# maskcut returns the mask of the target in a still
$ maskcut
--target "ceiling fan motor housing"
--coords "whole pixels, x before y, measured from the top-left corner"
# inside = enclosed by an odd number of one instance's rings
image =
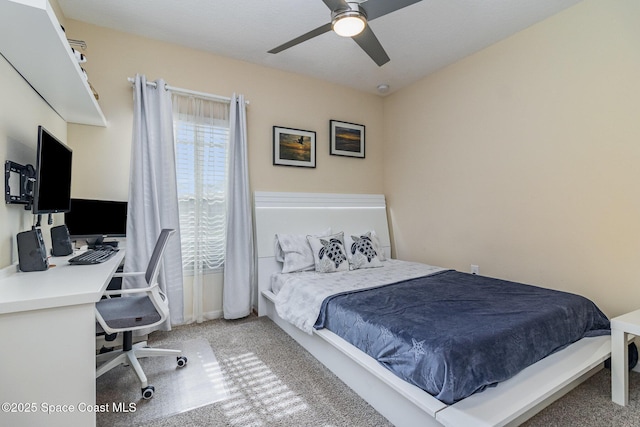
[[[366,21],[367,18],[365,10],[361,7],[359,2],[345,2],[348,8],[344,8],[333,10],[331,16],[333,22],[336,18],[346,16],[360,16]]]

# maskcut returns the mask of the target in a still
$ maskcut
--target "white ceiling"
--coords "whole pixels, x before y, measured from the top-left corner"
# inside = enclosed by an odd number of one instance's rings
[[[277,54],[270,55],[267,51],[330,21],[330,11],[322,0],[69,0],[57,0],[64,14],[68,18],[189,47],[270,67],[314,77],[372,93],[377,93],[377,86],[382,83],[390,85],[390,93],[408,85],[437,70],[526,28],[582,0],[425,0],[371,21],[370,25],[392,61],[379,68],[353,40],[329,32]]]

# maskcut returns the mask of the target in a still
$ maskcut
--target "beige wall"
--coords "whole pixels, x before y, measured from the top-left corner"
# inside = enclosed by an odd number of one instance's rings
[[[38,125],[42,125],[62,141],[66,143],[67,135],[67,127],[65,122],[52,110],[12,67],[4,58],[0,57],[0,130],[0,150],[3,167],[6,160],[10,160],[23,165],[28,164],[36,165],[37,131]],[[29,211],[25,211],[23,205],[7,205],[3,201],[0,205],[0,268],[8,266],[18,261],[16,245],[16,233],[29,229],[33,222],[33,216]],[[44,225],[43,234],[47,247],[51,247],[48,227]],[[4,181],[4,166],[3,168],[3,183]]]
[[[132,89],[126,78],[145,73],[148,80],[163,79],[172,86],[230,97],[235,92],[244,94],[250,102],[247,112],[250,180],[253,191],[296,191],[381,193],[383,189],[382,166],[382,140],[383,102],[381,98],[317,80],[177,46],[134,36],[67,19],[66,30],[69,37],[86,41],[88,61],[84,65],[90,81],[100,95],[99,103],[109,123],[106,128],[77,125],[68,125],[69,142],[74,151],[72,193],[74,197],[90,197],[125,200],[128,194],[132,123]],[[315,131],[317,144],[317,165],[315,169],[272,166],[272,129],[275,125]],[[336,119],[366,125],[366,159],[355,159],[329,155],[329,119]],[[220,314],[222,305],[221,275],[213,275],[206,286],[207,302],[205,310],[211,318]],[[190,277],[185,277],[186,301],[191,296]],[[184,309],[188,317],[192,310],[188,303]]]
[[[471,264],[478,264],[482,274],[576,292],[592,298],[610,317],[640,307],[640,48],[640,3],[635,0],[588,0],[487,49],[465,59],[385,99],[385,189],[390,205],[396,256],[469,271]]]
[[[127,78],[139,73],[151,80],[161,78],[173,86],[230,97],[234,92],[243,93],[250,102],[247,112],[250,177],[253,190],[353,192],[382,192],[382,103],[381,98],[317,80],[148,39],[142,38],[67,19],[67,35],[87,41],[87,60],[85,65],[90,81],[100,95],[99,102],[108,121],[107,128],[75,125],[69,125],[69,142],[79,154],[74,164],[73,191],[75,196],[94,196],[126,199],[128,192],[128,179],[132,118],[132,90]],[[317,139],[317,169],[272,166],[272,129],[275,125],[315,131]],[[337,119],[366,125],[366,160],[329,156],[329,119]]]

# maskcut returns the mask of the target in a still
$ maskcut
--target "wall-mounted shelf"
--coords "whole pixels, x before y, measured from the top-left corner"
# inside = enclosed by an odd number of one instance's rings
[[[77,61],[74,57],[65,35],[50,5],[47,0],[1,0],[0,5],[0,52],[54,110],[67,122],[100,126],[106,126],[106,120]]]

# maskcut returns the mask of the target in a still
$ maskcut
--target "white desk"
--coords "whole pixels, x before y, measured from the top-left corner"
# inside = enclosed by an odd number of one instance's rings
[[[0,425],[23,426],[95,426],[96,421],[95,414],[91,409],[95,402],[95,324],[94,305],[100,298],[124,256],[124,249],[104,263],[95,265],[71,266],[67,261],[70,257],[50,257],[50,269],[40,272],[16,272],[0,280],[0,405]],[[59,405],[46,414],[51,405]],[[5,402],[14,405],[7,408]]]
[[[628,374],[629,370],[628,357],[628,334],[640,335],[640,310],[637,310],[611,319],[611,362],[612,394],[612,401],[625,407],[628,403]]]

